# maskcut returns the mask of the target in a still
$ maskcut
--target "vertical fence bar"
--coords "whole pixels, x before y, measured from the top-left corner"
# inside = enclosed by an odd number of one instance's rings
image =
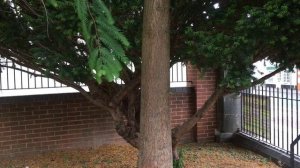
[[[8,68],[6,69],[7,75],[7,89],[9,89],[9,75]],[[6,58],[6,66],[8,66],[8,60]]]
[[[265,120],[266,124],[265,125],[266,141],[267,143],[268,139],[268,131],[269,133],[268,129],[269,131],[268,126],[268,116],[269,118],[268,105],[269,105],[268,102],[268,97],[269,99],[268,94],[267,87],[265,87],[265,95],[266,93],[265,100],[265,111],[266,109],[265,114],[265,118],[266,116]]]
[[[265,114],[265,110],[264,112],[266,104],[265,97],[267,96],[264,96],[264,89],[262,85],[261,87],[261,94],[262,98],[261,96],[262,106],[261,110],[262,116],[262,122],[261,120],[262,124],[262,132],[263,132],[262,136],[264,141],[266,141],[267,136],[266,134],[266,130],[265,126],[266,126],[265,122],[267,117]]]
[[[244,122],[245,126],[244,129],[245,127],[245,132],[249,131],[247,129],[247,121],[248,123],[247,118],[248,120],[247,115],[247,111],[249,107],[248,106],[249,102],[249,98],[250,94],[249,95],[249,91],[247,88],[246,92],[247,98],[246,96],[245,107],[245,114],[244,112],[245,118],[245,124]]]
[[[178,63],[176,63],[176,71],[177,79],[177,83],[179,81],[178,68]]]
[[[257,100],[256,96],[257,96],[256,86],[253,86],[252,97],[251,96],[252,100],[251,106],[252,106],[253,121],[252,126],[253,124],[253,133],[255,137],[257,137],[257,133],[256,128],[257,127],[255,121],[256,123],[256,118],[255,118],[257,111],[255,110],[257,110],[255,106]]]
[[[251,94],[251,88],[249,88],[248,90],[247,88],[248,95],[247,99],[248,99],[247,107],[246,116],[246,124],[247,134],[250,134],[250,123],[249,125],[250,121],[250,119],[251,105],[250,107],[251,101],[252,92]]]
[[[30,78],[29,73],[28,73],[27,74],[27,80],[28,88],[30,88]],[[27,71],[29,72],[29,68],[27,68]]]
[[[258,85],[258,101],[257,99],[258,103],[258,109],[257,107],[259,119],[258,122],[258,137],[260,141],[261,138],[261,115],[260,111],[261,103],[260,99],[261,99],[260,93],[260,89]]]
[[[253,118],[254,114],[254,110],[256,109],[253,108],[254,100],[254,94],[255,94],[253,90],[253,87],[251,87],[251,94],[252,92],[251,97],[251,102],[250,107],[251,105],[251,112],[249,112],[249,115],[251,115],[251,123],[250,121],[251,129],[251,134],[253,137],[254,131],[254,116]]]
[[[264,117],[265,119],[264,112],[264,103],[265,105],[264,100],[264,96],[265,98],[264,94],[264,90],[263,86],[260,86],[261,103],[261,107],[260,112],[262,117],[261,126],[262,133],[261,138],[262,136],[262,141],[266,141],[264,140],[265,136],[264,123]]]
[[[244,129],[245,133],[247,130],[246,126],[247,118],[247,111],[246,113],[248,106],[247,108],[248,102],[248,95],[249,97],[248,92],[246,88],[245,93],[245,99],[244,103],[245,101],[244,114]]]
[[[263,95],[264,91],[262,86],[260,86],[261,103],[260,111],[262,119],[261,117],[261,127],[262,135],[261,135],[263,142],[264,140],[264,110],[263,112],[264,108],[264,96]]]
[[[183,65],[183,63],[179,63],[181,64],[181,80],[182,82],[185,81],[184,78]]]
[[[249,102],[248,107],[249,105],[249,110],[247,116],[248,114],[248,121],[247,126],[248,124],[248,131],[250,135],[251,133],[251,118],[252,106],[251,108],[253,94],[251,90],[251,88],[249,88]]]
[[[258,117],[259,113],[257,113],[257,109],[259,108],[258,103],[259,97],[256,95],[258,95],[257,92],[257,86],[255,86],[255,92],[254,97],[255,101],[254,105],[254,109],[256,109],[255,114],[255,124],[254,122],[255,126],[255,134],[257,138],[258,136],[259,129],[258,131],[259,128],[258,127],[259,120]]]
[[[297,131],[297,137],[299,134],[299,125],[298,120],[299,122],[298,111],[299,113],[298,108],[298,102],[299,104],[298,100],[299,102],[298,95],[298,88],[297,86],[296,93],[296,117],[297,121],[296,119],[297,124],[296,122],[297,125],[296,130],[297,128],[296,133]],[[297,143],[297,155],[299,155],[299,143]],[[298,76],[297,77],[298,79]]]
[[[294,98],[293,93],[294,95],[293,89],[291,86],[291,97],[290,95],[291,99],[291,107],[290,105],[291,109],[291,118],[292,122],[291,120],[292,134],[292,140],[291,138],[292,142],[294,138],[294,120],[293,118],[294,114],[293,116],[294,110],[293,103],[294,99],[292,98]]]
[[[281,92],[282,98],[281,99],[282,103],[281,112],[282,113],[281,116],[282,122],[281,120],[282,131],[281,129],[282,135],[281,134],[282,138],[281,136],[282,141],[282,149],[284,149],[284,135],[283,137],[284,133],[284,128],[283,130],[284,126],[284,118],[283,114],[284,112],[283,108],[284,104],[283,93],[283,88],[281,88]]]
[[[37,76],[33,75],[34,77],[34,87],[37,88],[36,81],[36,77]],[[36,73],[36,71],[34,70],[33,74],[37,74]]]
[[[41,73],[40,72],[41,78],[40,76],[41,82],[41,87],[39,88],[43,88],[43,78]]]
[[[277,136],[278,143],[278,147],[280,147],[280,139],[279,135],[280,131],[280,126],[279,121],[280,123],[279,112],[280,111],[279,106],[280,101],[279,98],[279,91],[280,93],[279,88],[277,88],[277,128],[278,128],[277,132],[278,138]]]
[[[13,82],[14,88],[15,90],[16,88],[16,71],[14,67],[13,69],[13,73],[14,79],[13,77],[14,82],[13,80],[14,84]],[[13,63],[15,62],[12,62],[12,66],[15,67],[17,66]]]
[[[268,99],[267,105],[268,103],[268,126],[269,130],[266,132],[270,133],[268,135],[269,139],[269,143],[272,144],[272,122],[271,124],[272,120],[271,118],[272,116],[271,112],[272,114],[271,101],[271,97],[272,99],[271,94],[271,87],[266,87],[266,88],[268,91],[269,95],[267,101]]]
[[[250,110],[250,105],[249,107],[250,103],[250,89],[247,89],[247,108],[246,106],[247,110],[245,112],[246,121],[245,124],[245,128],[248,134],[249,134],[249,126],[248,124],[249,120],[249,116],[248,118]]]
[[[285,109],[286,113],[286,137],[287,135],[286,139],[287,151],[288,154],[289,148],[289,136],[288,121],[289,117],[288,112],[289,108],[288,110],[288,88],[284,89],[286,90],[286,111]]]
[[[171,70],[171,81],[174,81],[174,74],[173,76],[174,67],[172,65]]]
[[[248,115],[249,115],[251,120],[250,119],[249,126],[249,131],[251,132],[251,136],[255,136],[254,125],[254,113],[255,109],[254,109],[253,105],[255,101],[254,98],[255,94],[255,90],[254,87],[250,87],[252,88],[249,88],[249,92],[250,92],[248,99],[249,97],[249,105],[248,103],[249,108]]]
[[[275,145],[276,144],[275,139],[276,128],[275,130],[276,123],[275,120],[276,122],[275,118],[276,120],[275,115],[276,117],[275,104],[275,89],[273,86],[272,90],[273,94],[272,92],[273,107],[272,110],[273,108],[273,116],[272,120],[273,124],[273,145]]]
[[[243,102],[244,96],[243,95],[243,91],[240,91],[241,97],[241,101],[240,105],[241,111],[241,115],[240,113],[241,117],[240,119],[241,121],[241,132],[243,132]]]
[[[20,73],[21,79],[21,89],[23,89],[23,71],[20,71],[21,75]],[[23,68],[24,67],[20,66],[20,69],[23,70]]]
[[[244,133],[245,131],[245,114],[246,100],[246,95],[247,97],[246,92],[244,89],[243,94],[243,106],[242,110],[243,114],[243,124],[242,122],[243,128]]]

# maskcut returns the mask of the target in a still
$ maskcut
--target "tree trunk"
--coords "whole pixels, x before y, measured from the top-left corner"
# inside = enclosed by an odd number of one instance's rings
[[[178,144],[177,143],[173,143],[172,145],[172,149],[173,161],[181,159],[179,157],[179,156],[177,148]]]
[[[144,5],[142,53],[142,71],[141,94],[141,114],[140,129],[141,137],[140,141],[139,160],[138,164],[140,168],[172,168],[172,155],[171,132],[171,128],[169,110],[169,73],[170,55],[169,47],[170,49],[169,32],[169,0],[145,0]]]

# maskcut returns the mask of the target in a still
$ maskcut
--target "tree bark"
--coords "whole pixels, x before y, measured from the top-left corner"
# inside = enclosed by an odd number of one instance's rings
[[[172,168],[172,155],[171,132],[171,127],[169,111],[169,71],[170,57],[169,22],[169,0],[145,0],[144,3],[143,31],[142,52],[142,70],[141,93],[141,123],[140,131],[141,135],[140,138],[139,163],[138,161],[139,168]]]

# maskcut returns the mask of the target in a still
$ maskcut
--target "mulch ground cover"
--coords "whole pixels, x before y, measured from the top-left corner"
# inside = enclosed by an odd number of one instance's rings
[[[63,151],[41,154],[29,157],[0,160],[0,168],[135,168],[137,161],[137,150],[127,145],[104,145],[96,149],[74,150]],[[179,148],[183,151],[185,168],[276,168],[280,167],[269,159],[248,150],[225,143],[213,143],[199,144],[194,143],[183,145]]]

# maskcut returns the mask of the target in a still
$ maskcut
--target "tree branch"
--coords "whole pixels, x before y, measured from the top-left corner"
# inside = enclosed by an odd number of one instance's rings
[[[248,88],[254,86],[263,82],[267,79],[284,70],[288,67],[285,66],[282,66],[280,67],[274,71],[264,76],[259,79],[254,81],[255,82],[252,82],[250,86],[245,86],[230,90],[227,90],[226,93],[231,93],[240,91]]]
[[[21,0],[16,2],[15,3],[23,9],[21,10],[26,10],[26,9],[32,14],[37,17],[38,16],[42,16],[38,14],[30,5],[26,0]]]
[[[172,129],[172,135],[173,143],[178,143],[180,137],[187,131],[193,128],[196,123],[197,123],[199,119],[201,119],[206,112],[209,111],[219,98],[223,95],[224,91],[224,89],[223,88],[219,88],[214,91],[214,92],[208,99],[205,103],[201,108],[197,110],[195,114],[181,125],[176,127]]]
[[[134,79],[127,84],[126,84],[124,88],[119,91],[114,97],[110,103],[111,106],[115,105],[119,105],[122,100],[128,93],[129,92],[131,91],[140,84],[141,80],[141,75],[138,73]]]
[[[120,77],[118,77],[126,83],[130,81],[134,73],[132,71],[127,65],[123,64],[122,65],[122,71],[120,73]]]

